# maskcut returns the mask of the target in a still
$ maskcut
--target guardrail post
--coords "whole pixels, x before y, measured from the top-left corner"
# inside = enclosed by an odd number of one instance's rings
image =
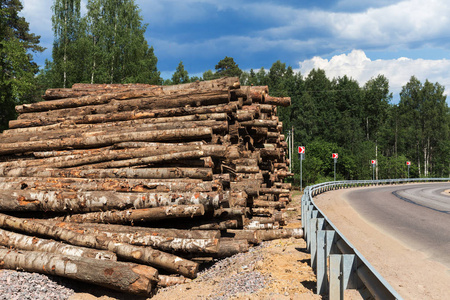
[[[310,223],[309,226],[309,243],[310,261],[311,267],[315,270],[316,259],[317,247],[317,240],[316,236],[317,226],[317,218],[312,218]]]
[[[355,273],[356,269],[356,259],[354,254],[330,254],[330,281],[329,300],[344,300],[344,291],[347,289],[352,287],[353,285],[352,281],[354,281],[352,277]]]

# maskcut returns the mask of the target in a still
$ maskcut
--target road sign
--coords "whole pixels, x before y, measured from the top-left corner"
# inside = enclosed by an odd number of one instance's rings
[[[410,160],[409,162],[408,160],[406,163],[407,166],[410,166],[411,164]]]
[[[338,157],[338,153],[332,153],[332,157],[333,159],[337,159]]]
[[[374,165],[376,164],[376,160],[371,160],[371,164]]]
[[[305,146],[298,146],[298,153],[300,154],[304,154],[305,152]]]

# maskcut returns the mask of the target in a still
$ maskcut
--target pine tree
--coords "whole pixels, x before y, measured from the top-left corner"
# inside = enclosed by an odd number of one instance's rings
[[[45,49],[38,45],[40,37],[29,32],[29,25],[24,18],[19,16],[19,12],[24,8],[19,0],[6,0],[0,2],[0,130],[7,128],[8,121],[16,116],[14,108],[16,104],[32,102],[37,100],[35,88],[35,75],[38,71],[38,66],[33,60],[31,52],[41,52]]]

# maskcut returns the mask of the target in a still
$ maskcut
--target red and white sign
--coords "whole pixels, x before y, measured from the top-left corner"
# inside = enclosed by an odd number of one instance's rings
[[[410,166],[411,164],[410,160],[409,162],[408,160],[406,163],[407,166]]]
[[[338,153],[332,153],[332,157],[333,159],[337,159],[338,157]]]
[[[300,154],[304,154],[305,152],[305,146],[298,146],[298,153]]]
[[[371,164],[373,165],[376,164],[376,160],[371,160]]]

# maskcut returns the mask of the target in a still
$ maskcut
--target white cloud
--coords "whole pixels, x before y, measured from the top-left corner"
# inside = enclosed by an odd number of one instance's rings
[[[397,59],[383,60],[372,60],[367,57],[364,51],[360,50],[354,50],[347,54],[343,54],[334,56],[329,60],[318,57],[303,61],[299,63],[299,71],[305,76],[314,68],[324,69],[329,79],[346,75],[358,81],[362,87],[368,80],[381,74],[389,79],[390,89],[394,94],[394,98],[397,98],[401,89],[409,80],[414,74],[422,83],[427,79],[431,82],[438,82],[446,88],[446,95],[450,89],[450,60],[444,59],[436,60],[412,59],[401,57]]]

